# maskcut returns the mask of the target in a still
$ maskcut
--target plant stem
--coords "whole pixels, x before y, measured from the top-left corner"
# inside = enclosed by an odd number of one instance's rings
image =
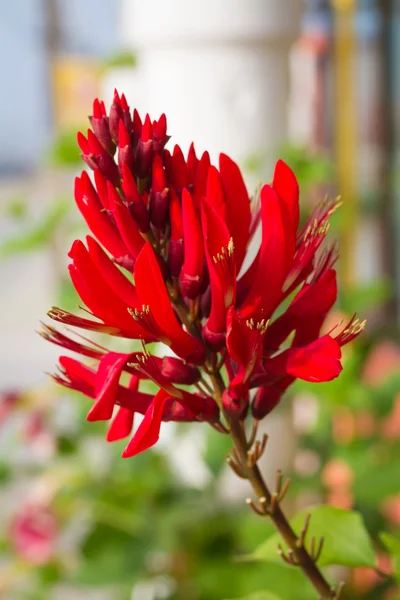
[[[300,541],[280,507],[279,503],[276,503],[273,510],[268,513],[276,528],[286,543],[288,547],[292,551],[297,563],[319,594],[320,599],[327,600],[337,598],[335,590],[330,585],[317,566],[315,561]],[[240,465],[252,486],[255,493],[258,499],[266,499],[266,503],[271,506],[272,495],[257,465],[251,463],[248,459],[248,444],[242,422],[234,416],[226,414],[225,417],[230,427],[230,433],[237,453],[240,459]],[[221,397],[224,389],[224,383],[220,374],[215,372],[212,377],[213,382],[217,396]]]

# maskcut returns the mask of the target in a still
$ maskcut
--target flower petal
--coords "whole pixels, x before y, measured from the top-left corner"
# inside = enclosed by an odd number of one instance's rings
[[[117,441],[125,438],[131,434],[133,426],[134,420],[134,412],[125,408],[120,407],[109,428],[106,439],[109,442]]]
[[[236,264],[237,272],[239,272],[245,256],[249,237],[249,232],[251,217],[249,196],[239,168],[236,163],[225,154],[220,154],[219,162],[220,174],[224,189],[227,203],[227,220],[228,228],[232,236],[235,247]]]
[[[269,376],[278,377],[283,377],[288,375],[308,381],[313,382],[324,382],[329,381],[337,377],[340,373],[342,369],[340,360],[341,356],[341,352],[339,344],[330,335],[326,335],[318,339],[303,347],[294,347],[285,351],[273,358],[265,361],[263,366]]]
[[[109,285],[127,305],[136,306],[139,304],[139,299],[134,285],[127,278],[110,259],[95,240],[91,236],[86,237],[89,253],[91,258]]]
[[[211,298],[211,308],[210,315],[206,324],[206,333],[222,335],[226,328],[226,309],[235,302],[236,284],[236,271],[233,241],[225,222],[215,209],[203,198],[202,207],[202,222],[205,244],[207,264],[210,276]],[[211,338],[207,341],[210,343]]]
[[[125,449],[122,455],[123,458],[132,457],[146,450],[154,445],[158,441],[159,437],[161,423],[165,402],[169,396],[168,393],[163,390],[158,390],[160,391],[156,394],[135,434]]]
[[[276,164],[273,178],[272,187],[276,192],[281,201],[282,212],[284,216],[284,220],[287,231],[287,266],[289,267],[294,255],[296,244],[296,237],[300,214],[299,207],[299,186],[295,175],[288,165],[279,159]]]
[[[182,220],[184,236],[184,261],[180,275],[180,286],[182,294],[186,297],[193,299],[198,295],[202,281],[202,276],[204,264],[204,245],[199,212],[190,193],[185,188],[182,192]]]
[[[262,239],[258,264],[257,273],[254,278],[250,293],[240,308],[240,316],[244,318],[252,317],[258,321],[269,318],[282,297],[282,286],[285,279],[287,267],[286,260],[286,236],[280,201],[275,191],[266,184],[261,191]]]
[[[109,352],[103,356],[99,363],[96,379],[96,401],[87,415],[87,421],[107,420],[111,419],[116,399],[121,374],[128,361],[134,357],[136,353],[126,354],[122,354],[114,352]]]
[[[143,248],[138,257],[135,264],[134,272],[136,288],[140,299],[143,304],[150,307],[151,312],[157,324],[167,339],[172,350],[179,356],[186,359],[191,362],[200,363],[204,360],[204,347],[200,340],[196,339],[184,330],[178,321],[172,307],[170,299],[155,255],[150,243],[146,243]]]
[[[75,199],[78,207],[93,234],[112,255],[116,258],[121,258],[130,254],[120,235],[116,227],[104,210],[87,174],[83,172],[81,178],[76,178],[75,183]]]

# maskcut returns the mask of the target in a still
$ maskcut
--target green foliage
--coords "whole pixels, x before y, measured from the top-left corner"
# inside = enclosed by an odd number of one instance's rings
[[[297,514],[291,523],[295,531],[299,534],[304,524],[307,514],[311,515],[310,524],[307,535],[308,540],[314,535],[317,540],[322,537],[324,538],[323,550],[318,564],[322,566],[339,565],[354,567],[360,566],[373,567],[375,563],[375,554],[369,537],[360,514],[355,512],[328,506],[318,506]],[[253,559],[279,563],[281,559],[277,552],[277,546],[281,541],[280,537],[276,532],[251,555]],[[284,542],[281,547],[286,548]]]
[[[135,53],[128,49],[122,49],[103,60],[101,67],[105,70],[116,68],[126,67],[135,68],[137,65],[137,58]]]
[[[50,165],[61,167],[79,167],[81,164],[81,152],[76,140],[76,128],[72,129],[68,129],[58,132],[54,138],[47,154],[47,160]]]
[[[249,596],[243,597],[245,598],[235,599],[236,600],[280,600],[280,599],[276,594],[269,591],[263,591],[265,592],[260,591],[262,592],[257,592]]]
[[[282,147],[278,153],[274,153],[274,160],[277,155],[287,163],[296,174],[302,193],[307,193],[308,189],[312,185],[329,181],[333,174],[333,166],[329,158],[320,153],[315,153],[305,146],[292,144],[289,144]],[[264,164],[266,160],[272,158],[269,153],[260,151],[252,154],[247,157],[244,162],[244,166],[247,171],[257,174],[263,182],[269,179],[264,172]]]
[[[28,207],[25,198],[18,196],[14,196],[8,203],[5,208],[5,215],[17,221],[23,219],[27,216]]]
[[[348,314],[353,314],[356,312],[361,315],[372,309],[376,309],[380,305],[385,303],[390,297],[392,293],[392,287],[391,282],[385,279],[378,280],[375,280],[371,283],[357,285],[348,290],[343,289],[338,305],[342,310]]]
[[[392,558],[393,573],[398,581],[400,582],[400,540],[389,533],[383,532],[379,535],[381,540],[389,552]]]
[[[25,231],[20,234],[12,236],[5,240],[0,245],[0,259],[4,259],[14,255],[29,253],[43,248],[49,245],[53,239],[58,228],[64,223],[71,206],[70,200],[63,198],[52,204],[48,210],[43,215],[37,224],[32,226],[28,224]]]

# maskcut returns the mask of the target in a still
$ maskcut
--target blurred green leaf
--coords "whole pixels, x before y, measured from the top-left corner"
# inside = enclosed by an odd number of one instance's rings
[[[381,532],[379,536],[381,540],[386,547],[392,555],[396,555],[400,556],[400,539],[399,539],[392,535],[386,532]]]
[[[51,165],[63,167],[70,167],[79,166],[81,163],[81,152],[76,139],[76,128],[69,130],[69,129],[61,131],[55,136],[51,145],[47,153],[47,160]]]
[[[232,600],[280,600],[282,599],[275,594],[275,593],[268,591],[262,591],[237,599],[229,599]]]
[[[343,287],[339,301],[339,307],[348,314],[353,314],[356,312],[362,314],[369,310],[376,308],[382,303],[389,299],[392,293],[392,285],[390,281],[385,279],[379,279],[367,284],[354,286],[347,290]]]
[[[5,208],[5,214],[16,220],[22,220],[26,215],[28,206],[25,198],[21,197],[13,197],[8,203]]]
[[[307,514],[311,515],[310,525],[307,536],[308,540],[314,535],[316,539],[324,537],[324,546],[319,562],[319,566],[340,565],[353,567],[360,566],[375,566],[375,555],[371,541],[364,525],[362,517],[359,513],[329,506],[319,506],[299,512],[291,523],[296,533],[300,533],[305,521]],[[281,560],[277,552],[277,547],[280,543],[285,550],[287,545],[281,540],[279,534],[274,534],[255,551],[250,557],[256,560],[261,560],[279,563]]]
[[[221,435],[217,434],[213,429],[208,429],[207,442],[204,454],[204,460],[214,476],[217,476],[226,465],[225,459],[232,447],[232,442],[229,436]]]
[[[13,255],[26,253],[40,249],[50,243],[58,227],[64,219],[70,209],[71,205],[70,201],[59,200],[53,204],[45,214],[39,223],[27,231],[19,235],[11,237],[0,244],[0,259],[8,258]]]
[[[137,66],[137,58],[135,53],[128,49],[123,49],[111,55],[102,61],[101,66],[104,70],[123,67],[129,67],[133,68]]]
[[[398,581],[400,581],[400,539],[397,538],[390,534],[385,532],[381,532],[379,536],[381,540],[385,546],[389,551],[392,557],[393,573]]]

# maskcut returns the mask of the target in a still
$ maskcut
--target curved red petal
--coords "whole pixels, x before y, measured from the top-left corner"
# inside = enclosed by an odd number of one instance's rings
[[[229,230],[233,238],[235,249],[237,271],[239,272],[245,256],[249,237],[249,232],[251,217],[249,196],[240,170],[236,163],[225,154],[221,154],[219,161],[220,173],[224,189],[227,202],[227,221]]]
[[[185,188],[182,192],[182,221],[184,236],[184,262],[181,270],[180,279],[180,285],[182,293],[185,297],[194,298],[198,295],[202,281],[202,277],[204,265],[204,252],[203,237],[199,212],[190,193]]]
[[[158,441],[160,430],[162,417],[165,403],[169,395],[163,390],[160,390],[155,396],[135,434],[125,449],[122,455],[123,458],[132,457],[146,450],[154,445]]]
[[[180,356],[194,362],[202,362],[204,355],[204,348],[201,342],[192,336],[184,330],[178,321],[172,307],[171,302],[155,255],[150,243],[146,242],[136,261],[134,271],[135,282],[137,291],[142,304],[149,306],[153,317],[167,340],[169,340],[171,349]]]
[[[120,407],[111,424],[107,433],[107,437],[106,438],[108,442],[118,441],[127,437],[131,434],[134,422],[134,413],[130,410],[123,407]]]

